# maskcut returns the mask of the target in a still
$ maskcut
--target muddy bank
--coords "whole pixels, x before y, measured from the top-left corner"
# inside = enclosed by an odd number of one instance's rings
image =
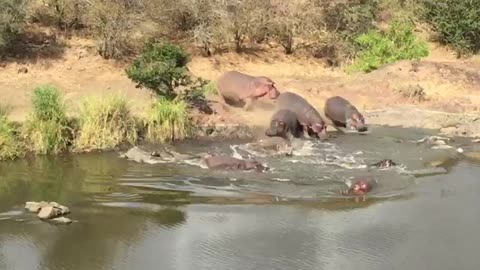
[[[478,114],[468,113],[451,113],[420,109],[413,106],[397,106],[390,109],[367,111],[365,114],[370,124],[407,127],[432,129],[439,130],[440,134],[448,136],[473,137],[480,137],[480,118]]]

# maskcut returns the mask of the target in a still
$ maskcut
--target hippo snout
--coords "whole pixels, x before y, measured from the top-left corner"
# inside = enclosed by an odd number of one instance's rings
[[[270,90],[269,92],[269,96],[271,99],[275,99],[278,98],[279,94],[280,96],[280,93],[274,85],[272,85]]]
[[[364,124],[360,124],[356,126],[356,129],[360,132],[364,132],[368,131],[368,127]]]

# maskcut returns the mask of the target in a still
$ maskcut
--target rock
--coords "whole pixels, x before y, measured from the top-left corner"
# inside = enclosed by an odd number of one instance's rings
[[[462,154],[464,155],[464,156],[471,159],[480,160],[480,152],[467,152]]]
[[[65,217],[59,217],[51,219],[51,221],[59,224],[69,224],[73,222],[69,219]]]
[[[48,204],[54,207],[57,208],[61,207],[59,206],[61,205],[55,202],[51,202]]]
[[[25,209],[26,209],[30,212],[34,213],[38,213],[42,208],[48,206],[48,203],[44,201],[40,201],[42,202],[26,202]]]
[[[61,209],[50,205],[47,206],[42,208],[41,209],[37,216],[41,219],[48,219],[55,218],[61,215]]]
[[[446,142],[442,140],[436,140],[431,143],[434,145],[446,145]]]

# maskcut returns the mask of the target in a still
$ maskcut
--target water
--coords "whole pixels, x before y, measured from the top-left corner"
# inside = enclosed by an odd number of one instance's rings
[[[271,167],[272,171],[267,173],[210,171],[190,164],[141,164],[118,158],[117,153],[92,154],[23,160],[0,163],[0,269],[30,270],[151,269],[460,269],[477,269],[480,262],[478,255],[480,213],[476,207],[480,201],[479,163],[462,159],[454,150],[432,150],[430,146],[411,142],[433,134],[422,130],[376,127],[369,135],[350,134],[338,136],[327,143],[306,144],[291,157],[260,155],[254,157]],[[68,206],[73,212],[68,216],[75,222],[69,225],[53,225],[39,220],[23,210],[25,201],[56,201]],[[181,153],[211,152],[228,154],[253,155],[244,141],[189,142],[174,146]],[[365,198],[342,197],[336,192],[344,187],[343,181],[358,175],[372,176],[378,179],[380,186]],[[432,161],[442,161],[447,173],[416,177],[408,172],[424,169]],[[380,170],[365,166],[385,158],[390,158],[402,164],[401,168]],[[468,149],[466,140],[457,139],[451,145]]]

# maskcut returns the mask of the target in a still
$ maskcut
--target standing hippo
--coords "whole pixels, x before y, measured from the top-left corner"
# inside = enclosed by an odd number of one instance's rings
[[[260,172],[267,170],[268,168],[264,166],[260,163],[254,160],[243,160],[228,156],[212,155],[214,156],[209,156],[205,158],[206,165],[210,169],[236,170],[254,170]]]
[[[251,108],[253,101],[259,98],[267,95],[272,99],[276,99],[280,94],[276,87],[272,79],[264,76],[253,76],[236,71],[229,71],[222,75],[218,80],[218,91],[220,95],[224,100],[227,103],[234,106],[240,106],[247,110]]]
[[[327,138],[326,128],[327,127],[319,112],[302,97],[300,95],[290,92],[284,92],[279,95],[277,99],[277,109],[287,109],[295,113],[299,123],[302,127],[306,137],[310,137],[311,133],[309,132],[311,131],[321,139],[323,140]]]
[[[295,113],[289,110],[285,109],[281,109],[276,112],[271,118],[269,128],[266,129],[265,134],[266,136],[273,137],[277,136],[284,138],[288,140],[291,136],[298,138],[301,134],[301,127],[298,121]]]
[[[326,117],[331,120],[336,127],[343,127],[349,129],[355,129],[360,132],[364,132],[367,131],[367,126],[365,125],[365,121],[363,115],[358,111],[356,107],[347,100],[339,96],[335,96],[326,100],[324,108],[324,112]]]

